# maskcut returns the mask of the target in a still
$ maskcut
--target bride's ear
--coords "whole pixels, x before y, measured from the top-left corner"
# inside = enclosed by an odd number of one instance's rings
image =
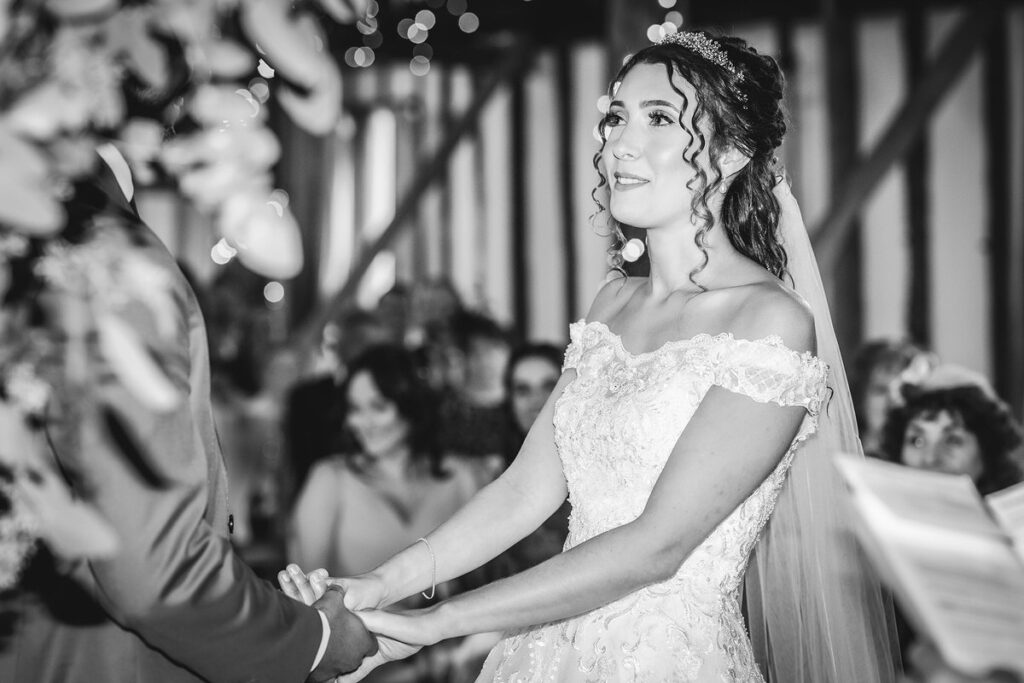
[[[729,179],[744,168],[750,161],[750,157],[746,154],[734,146],[730,145],[719,157],[718,164],[724,179]]]

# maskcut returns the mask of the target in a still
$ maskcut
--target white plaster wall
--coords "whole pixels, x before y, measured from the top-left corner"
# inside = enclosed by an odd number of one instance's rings
[[[559,160],[558,156],[557,105],[555,58],[547,52],[537,59],[535,67],[526,80],[527,148],[525,158],[528,244],[527,249],[527,280],[529,296],[530,319],[523,322],[528,338],[557,338],[564,335],[568,313],[564,306],[563,263],[562,252],[564,248],[561,231]]]
[[[901,162],[891,170],[872,194],[863,210],[860,235],[862,252],[863,331],[865,339],[884,337],[901,338],[906,337],[909,285],[910,281],[905,167]],[[860,150],[864,154],[872,150],[906,98],[905,53],[902,42],[900,21],[893,16],[868,19],[860,23],[857,32],[857,44],[860,103]]]
[[[948,95],[930,124],[929,208],[931,225],[930,262],[933,347],[944,361],[957,363],[987,374],[992,370],[989,345],[990,311],[987,277],[989,262],[986,247],[987,204],[981,57],[976,55],[958,83]],[[960,16],[954,12],[943,12],[930,16],[928,22],[928,44],[933,51],[947,35]]]

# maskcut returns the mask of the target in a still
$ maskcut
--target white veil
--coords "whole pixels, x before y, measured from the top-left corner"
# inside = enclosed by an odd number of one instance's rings
[[[773,515],[751,559],[746,580],[746,597],[752,646],[771,683],[883,683],[895,681],[901,668],[891,601],[869,567],[854,538],[843,488],[831,459],[837,451],[862,454],[850,391],[814,253],[798,206],[786,180],[778,183],[774,192],[781,206],[780,231],[794,288],[809,302],[815,317],[818,357],[828,364],[830,393],[819,417],[818,430],[798,450]]]

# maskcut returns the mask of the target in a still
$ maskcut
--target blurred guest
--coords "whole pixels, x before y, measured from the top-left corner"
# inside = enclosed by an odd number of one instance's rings
[[[900,394],[904,403],[890,409],[885,425],[885,450],[889,459],[913,467],[949,473],[969,475],[983,495],[1002,489],[1021,481],[1022,473],[1013,453],[1022,441],[1022,428],[985,378],[979,374],[962,367],[947,364],[938,367],[918,382],[902,384]]]
[[[404,344],[408,341],[415,342],[416,340],[407,340],[410,323],[411,294],[408,287],[401,283],[396,283],[392,288],[382,295],[378,302],[376,313],[382,324],[389,329],[390,337],[395,343]]]
[[[361,309],[353,309],[346,312],[325,327],[321,351],[323,356],[318,373],[296,383],[288,395],[284,423],[286,450],[293,482],[304,482],[313,463],[345,447],[338,425],[342,418],[342,395],[338,390],[348,371],[347,365],[371,346],[394,341],[388,328],[375,314]]]
[[[517,453],[526,435],[561,375],[563,351],[554,345],[542,343],[528,343],[515,348],[510,354],[506,369],[504,380],[510,426],[508,433],[507,461],[511,462]]]
[[[443,451],[472,459],[483,481],[493,478],[504,469],[507,427],[504,376],[510,352],[510,346],[505,331],[493,320],[478,313],[466,312],[459,315],[453,323],[454,340],[459,353],[458,360],[449,379],[450,383],[442,398],[440,412],[440,441]]]
[[[1021,470],[1013,455],[1022,438],[1021,427],[984,377],[968,369],[953,365],[941,365],[917,381],[900,385],[897,392],[897,403],[890,408],[884,427],[884,446],[887,459],[912,467],[947,473],[969,475],[982,495],[994,492],[1021,481]],[[897,630],[904,659],[912,659],[918,636],[901,610],[897,609]]]
[[[451,282],[443,277],[418,283],[411,293],[405,341],[407,347],[415,349],[427,381],[434,390],[441,391],[452,384],[453,368],[457,367],[458,353],[454,339],[453,322],[465,310],[462,301]]]
[[[902,375],[905,381],[911,381],[922,376],[938,364],[934,355],[907,341],[884,339],[877,339],[865,343],[857,352],[850,375],[850,382],[860,436],[865,454],[882,458],[886,457],[883,447],[883,429],[893,396],[894,386]]]
[[[395,553],[417,542],[460,508],[478,488],[471,470],[458,460],[443,459],[435,438],[436,416],[434,395],[418,374],[412,355],[396,345],[375,346],[350,363],[348,376],[342,387],[344,422],[336,425],[349,431],[354,448],[314,464],[298,498],[291,519],[288,541],[289,560],[303,566],[326,568],[332,576],[350,576],[368,572]],[[447,659],[451,644],[425,652],[410,660],[387,665],[371,674],[369,681],[419,681],[448,664],[434,660]],[[454,581],[436,588],[439,597],[458,592]],[[412,607],[423,602],[419,594],[401,604]]]
[[[349,375],[341,389],[345,420],[336,427],[349,430],[355,449],[324,459],[313,466],[296,503],[289,533],[289,558],[301,566],[324,567],[334,576],[349,576],[369,571],[394,553],[414,543],[459,509],[477,490],[471,473],[457,461],[443,460],[435,438],[435,399],[418,374],[410,354],[396,346],[380,346],[371,348],[351,363]]]
[[[506,456],[508,464],[514,458],[561,375],[563,351],[554,345],[541,343],[529,343],[512,350],[505,375],[508,414],[511,422],[508,434]],[[567,499],[558,510],[535,531],[510,548],[504,559],[508,564],[507,570],[508,574],[517,573],[535,565],[561,552],[568,532],[568,518],[571,508]]]

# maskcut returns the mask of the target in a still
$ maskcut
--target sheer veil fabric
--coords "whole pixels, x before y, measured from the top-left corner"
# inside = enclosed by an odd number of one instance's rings
[[[799,448],[771,519],[753,555],[746,579],[746,596],[752,645],[770,683],[888,683],[896,680],[901,667],[891,602],[856,544],[843,488],[832,462],[835,452],[862,454],[851,395],[814,253],[798,206],[787,181],[778,182],[774,192],[780,204],[780,234],[789,259],[788,271],[795,289],[808,302],[814,314],[818,356],[828,364],[830,396],[820,414],[817,432]]]

